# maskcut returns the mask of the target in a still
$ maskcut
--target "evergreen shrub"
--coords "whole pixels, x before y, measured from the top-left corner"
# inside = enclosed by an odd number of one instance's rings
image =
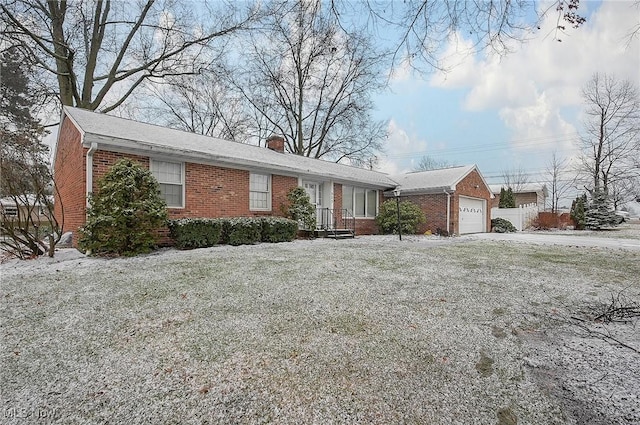
[[[295,187],[287,194],[287,198],[290,204],[284,210],[287,217],[298,222],[301,229],[308,230],[314,230],[316,227],[316,209],[310,200],[309,196],[303,187]]]
[[[171,238],[175,241],[176,246],[181,249],[192,249],[197,248],[210,247],[220,243],[222,232],[224,219],[189,218],[185,219],[170,220],[168,224]]]
[[[160,197],[159,185],[151,172],[140,164],[129,159],[121,159],[97,182],[98,189],[94,195],[90,197],[87,222],[80,230],[79,246],[81,250],[89,252],[94,255],[117,255],[132,256],[150,251],[156,246],[157,230],[166,224],[167,216],[165,201]]]
[[[403,201],[399,203],[400,211],[400,217],[403,234],[416,234],[418,225],[426,222],[425,215],[419,206],[409,201]],[[384,234],[398,234],[398,212],[397,201],[393,198],[384,202],[380,207],[379,213],[375,220],[380,231]]]
[[[496,218],[491,220],[491,227],[493,232],[499,233],[503,233],[516,232],[517,230],[515,226],[508,220],[503,218]]]

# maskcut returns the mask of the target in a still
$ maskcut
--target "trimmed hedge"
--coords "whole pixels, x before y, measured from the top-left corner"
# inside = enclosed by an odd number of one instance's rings
[[[220,243],[223,226],[223,219],[218,219],[195,218],[197,219],[186,219],[170,220],[168,224],[171,238],[175,241],[177,247],[181,249],[189,249],[209,247]]]
[[[296,237],[299,225],[298,226],[298,221],[279,217],[265,217],[261,219],[262,223],[262,228],[261,241],[270,243],[287,242],[293,241]]]
[[[235,218],[224,219],[222,239],[222,244],[229,244],[235,246],[240,245],[255,244],[261,241],[262,224],[260,219],[239,217]]]
[[[181,249],[189,249],[209,247],[219,244],[241,245],[246,244],[255,244],[261,242],[266,242],[270,243],[291,241],[295,239],[298,229],[298,222],[293,220],[279,217],[265,217],[255,218],[239,217],[237,218],[223,218],[211,219],[203,218],[170,220],[168,225],[171,237],[175,242],[176,246]]]

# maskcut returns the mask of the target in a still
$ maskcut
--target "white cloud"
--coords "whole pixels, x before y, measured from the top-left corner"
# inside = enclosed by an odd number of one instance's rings
[[[389,121],[388,130],[388,136],[385,145],[385,150],[389,156],[383,155],[380,159],[377,170],[393,175],[409,171],[413,168],[413,153],[426,150],[428,146],[427,141],[421,139],[415,134],[411,134],[406,130],[401,128],[393,119]]]
[[[542,23],[536,38],[521,46],[516,52],[501,58],[494,55],[467,57],[462,56],[458,66],[447,74],[439,72],[433,75],[429,82],[432,87],[469,90],[463,105],[465,109],[473,111],[497,109],[506,127],[510,129],[514,140],[551,138],[555,136],[559,141],[559,150],[571,150],[568,142],[560,140],[563,135],[574,133],[579,126],[579,122],[569,122],[569,117],[563,117],[563,108],[569,107],[578,108],[582,105],[581,88],[595,72],[605,72],[640,83],[640,40],[636,39],[628,45],[628,31],[639,23],[639,8],[630,2],[602,2],[599,8],[589,16],[586,24],[577,29],[568,29],[565,34],[558,34],[561,42],[555,40],[557,15],[550,13]],[[454,59],[457,46],[452,42],[445,54]],[[468,43],[457,43],[465,48]]]
[[[549,104],[546,93],[542,92],[537,98],[534,104],[514,107],[504,107],[499,110],[499,115],[506,127],[512,131],[513,135],[512,147],[519,151],[536,151],[542,149],[549,151],[553,150],[565,155],[571,155],[575,154],[576,128],[562,117],[559,109]]]

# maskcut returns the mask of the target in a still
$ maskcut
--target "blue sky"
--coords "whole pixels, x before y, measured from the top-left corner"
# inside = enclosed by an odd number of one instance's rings
[[[595,72],[614,74],[620,78],[629,79],[640,87],[640,39],[628,43],[628,32],[640,23],[640,7],[631,1],[615,1],[595,2],[582,0],[580,12],[588,17],[587,22],[580,29],[567,29],[558,43],[553,37],[558,14],[550,14],[543,22],[539,31],[525,44],[516,46],[516,51],[501,59],[484,52],[470,55],[459,53],[471,44],[461,36],[443,50],[451,69],[448,73],[434,72],[427,75],[418,75],[407,69],[400,69],[393,75],[389,92],[378,95],[374,100],[377,108],[376,118],[389,120],[389,135],[385,153],[381,155],[379,169],[392,174],[411,170],[424,154],[459,166],[475,163],[490,183],[501,183],[500,173],[506,169],[521,168],[529,173],[532,181],[540,180],[553,151],[564,157],[576,159],[578,138],[581,130],[581,88]]]

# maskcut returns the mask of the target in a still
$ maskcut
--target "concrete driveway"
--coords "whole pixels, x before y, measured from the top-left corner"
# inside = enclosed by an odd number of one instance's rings
[[[556,232],[517,232],[515,233],[485,233],[461,236],[461,239],[480,240],[510,241],[515,242],[542,245],[555,245],[581,247],[613,248],[640,251],[640,239],[590,236],[575,235],[570,233]]]

